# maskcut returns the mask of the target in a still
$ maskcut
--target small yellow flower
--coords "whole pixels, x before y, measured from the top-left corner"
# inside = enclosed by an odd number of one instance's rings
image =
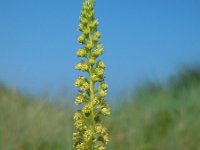
[[[96,47],[98,48],[96,49],[103,49],[103,48],[102,44],[98,44]]]
[[[96,32],[93,37],[93,41],[96,42],[98,41],[101,35],[99,32]]]
[[[83,104],[84,99],[83,95],[78,95],[75,100],[75,104],[80,105],[82,102]]]
[[[102,114],[106,116],[111,114],[110,113],[110,112],[108,108],[105,107],[101,109]]]
[[[94,83],[99,81],[99,79],[97,75],[93,74],[91,77],[91,79]]]
[[[102,70],[103,69],[97,68],[95,69],[96,73],[97,76],[102,77],[104,76],[104,71]]]
[[[81,23],[79,26],[79,31],[83,31],[84,29],[84,27]]]
[[[82,66],[82,64],[80,63],[76,65],[75,68],[77,70],[81,70]]]
[[[78,42],[83,44],[85,40],[85,37],[86,36],[83,35],[79,36],[78,41]]]
[[[84,91],[88,91],[89,89],[89,84],[86,82],[85,82],[81,85],[80,90]]]
[[[84,132],[84,137],[86,140],[87,141],[91,139],[93,135],[93,130],[89,129]]]
[[[75,86],[78,87],[82,86],[81,85],[81,79],[79,77],[75,82]]]
[[[78,120],[82,119],[82,114],[78,112],[75,112],[74,117],[73,116],[74,120]]]
[[[87,25],[88,21],[86,18],[81,17],[80,20],[82,24]]]
[[[87,71],[88,69],[89,68],[87,63],[80,63],[76,65],[75,68],[77,70]]]
[[[99,90],[98,93],[100,97],[104,97],[108,95],[107,94],[106,90]]]
[[[94,20],[93,22],[90,22],[89,27],[91,30],[96,30],[97,27],[99,23],[98,20]]]
[[[87,15],[87,16],[89,19],[93,19],[94,15],[94,11],[91,10]]]
[[[85,57],[87,53],[85,49],[79,49],[76,54],[78,57]]]
[[[88,36],[90,32],[89,29],[84,29],[83,31],[84,35]]]
[[[93,48],[93,43],[92,42],[88,42],[86,45],[86,48],[90,50],[91,49]]]
[[[98,37],[99,39],[101,35],[100,32],[95,32],[94,36]]]
[[[97,49],[93,52],[93,56],[96,57],[97,57],[103,54],[103,49]]]
[[[82,70],[83,71],[87,71],[88,69],[89,68],[87,63],[82,63],[81,71]]]
[[[76,128],[81,128],[83,124],[83,120],[75,120],[74,125]]]
[[[99,61],[97,64],[97,67],[104,69],[106,67],[103,61]]]
[[[93,98],[93,103],[94,105],[98,105],[100,102],[98,98],[96,97]]]
[[[106,132],[106,128],[104,127],[100,124],[98,125],[97,125],[95,129],[96,130],[96,134],[97,133],[105,134]]]
[[[107,90],[108,89],[108,85],[104,83],[100,85],[100,88],[103,90]]]
[[[92,65],[96,64],[95,63],[95,59],[92,57],[90,58],[89,59],[89,63]]]
[[[89,105],[85,105],[82,111],[84,114],[90,114],[91,111],[91,107]]]
[[[103,136],[103,140],[106,145],[109,141],[108,134],[104,134]]]

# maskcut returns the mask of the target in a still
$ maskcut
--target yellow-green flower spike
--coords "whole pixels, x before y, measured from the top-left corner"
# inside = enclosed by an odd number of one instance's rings
[[[76,54],[77,58],[81,58],[81,62],[76,65],[75,68],[77,70],[82,71],[88,74],[87,77],[79,76],[74,84],[78,89],[79,87],[79,92],[75,100],[75,104],[82,108],[74,113],[74,126],[76,130],[73,134],[73,146],[75,150],[105,150],[108,142],[108,136],[107,129],[101,123],[99,117],[106,116],[110,115],[110,109],[108,105],[105,100],[107,93],[108,86],[104,80],[105,77],[104,70],[106,66],[103,61],[98,59],[99,56],[103,54],[104,50],[102,45],[99,41],[101,34],[97,31],[97,27],[99,24],[98,20],[94,18],[95,13],[94,12],[94,0],[84,0],[81,13],[80,20],[79,31],[83,33],[78,37],[77,41],[84,46],[78,50]],[[97,84],[97,86],[94,85]]]

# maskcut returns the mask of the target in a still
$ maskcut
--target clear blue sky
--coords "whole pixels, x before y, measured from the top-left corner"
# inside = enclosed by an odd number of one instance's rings
[[[100,22],[99,30],[102,34],[101,42],[103,43],[105,50],[104,56],[101,58],[107,63],[106,76],[106,80],[110,86],[110,91],[111,95],[116,93],[126,87],[133,87],[138,83],[147,77],[153,79],[163,80],[175,72],[183,64],[189,64],[199,62],[200,58],[200,0],[125,0],[121,1],[107,0],[96,0],[96,17]],[[75,53],[80,46],[76,41],[79,34],[77,28],[79,23],[78,19],[80,14],[81,5],[83,0],[0,0],[0,81],[17,88],[33,93],[39,93],[45,91],[55,92],[68,90],[68,92],[72,92],[76,90],[73,86],[73,82],[79,73],[74,70],[74,65],[80,60],[76,58]]]

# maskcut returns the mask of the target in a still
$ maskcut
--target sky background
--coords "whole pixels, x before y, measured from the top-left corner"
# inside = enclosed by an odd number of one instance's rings
[[[96,0],[96,7],[95,5],[96,16],[99,20],[100,24],[98,29],[102,34],[101,42],[104,46],[105,52],[102,58],[105,62],[107,66],[106,73],[106,81],[110,87],[109,93],[112,97],[121,91],[137,85],[142,81],[149,79],[163,81],[176,72],[182,65],[189,64],[194,64],[200,62],[200,0],[125,0],[121,1],[107,0]],[[0,81],[10,86],[32,94],[39,94],[44,93],[55,94],[68,93],[73,95],[76,91],[73,82],[80,73],[74,70],[74,65],[80,61],[75,55],[76,51],[81,47],[76,41],[80,33],[76,30],[79,24],[79,16],[83,0],[0,0]]]

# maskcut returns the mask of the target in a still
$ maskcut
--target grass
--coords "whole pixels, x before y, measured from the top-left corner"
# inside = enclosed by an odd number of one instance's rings
[[[62,107],[58,105],[52,104],[46,101],[36,101],[30,97],[24,96],[16,92],[6,88],[2,87],[1,86],[0,93],[0,149],[5,150],[47,150],[68,149],[71,145],[71,131],[72,133],[70,114],[68,113],[68,109]]]
[[[125,102],[120,102],[119,104],[112,108],[112,116],[105,121],[109,130],[111,139],[107,149],[112,150],[187,150],[200,150],[200,128],[200,73],[196,71],[187,70],[170,79],[168,83],[164,85],[152,84],[145,85],[137,89],[129,100]],[[0,149],[5,150],[71,150],[72,145],[71,136],[73,128],[72,125],[72,111],[70,105],[59,103],[55,104],[43,100],[39,101],[29,96],[22,94],[4,86],[0,86]]]

